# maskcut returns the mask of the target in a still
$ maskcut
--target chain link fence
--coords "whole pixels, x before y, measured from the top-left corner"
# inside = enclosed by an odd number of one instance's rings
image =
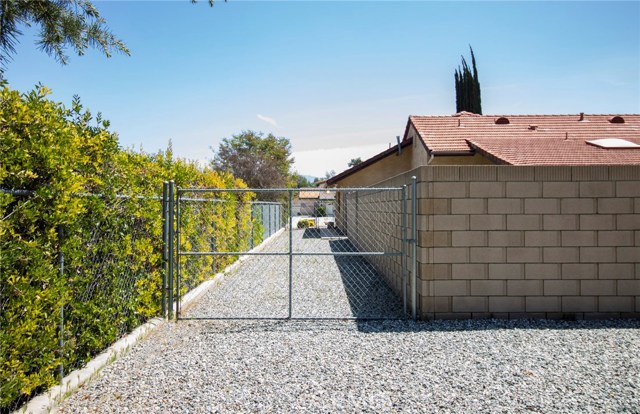
[[[381,189],[340,189],[318,190],[282,189],[264,190],[201,190],[177,189],[178,223],[189,220],[205,211],[219,209],[225,198],[242,199],[244,193],[254,192],[259,200],[262,193],[268,192],[270,200],[279,201],[261,204],[245,201],[245,207],[255,211],[256,206],[261,206],[263,212],[259,220],[253,220],[252,228],[238,227],[237,241],[243,239],[241,231],[262,232],[263,238],[253,237],[250,245],[223,245],[213,240],[197,243],[181,235],[178,225],[177,278],[180,296],[195,286],[190,264],[205,260],[213,264],[212,269],[217,273],[239,258],[233,266],[217,276],[215,284],[204,292],[196,303],[185,309],[179,309],[178,318],[235,319],[285,318],[390,319],[404,318],[407,313],[407,256],[408,250],[406,193],[404,188]],[[232,210],[218,217],[221,223],[235,222]],[[274,225],[267,229],[265,215]]]
[[[369,319],[406,317],[408,304],[402,288],[407,292],[407,200],[403,189],[317,190],[317,197],[295,189],[269,190],[178,190],[163,197],[108,194],[75,194],[62,201],[70,206],[64,216],[57,216],[46,193],[17,190],[0,190],[0,316],[2,412],[15,410],[34,395],[43,392],[149,318],[160,315],[169,316],[177,309],[181,318],[328,318]],[[179,298],[219,274],[215,282],[190,309],[179,309]],[[266,201],[261,201],[261,193],[269,193]]]
[[[37,192],[3,190],[2,237],[0,243],[0,291],[2,351],[2,411],[16,409],[34,394],[44,391],[74,369],[79,368],[112,343],[151,317],[159,314],[162,273],[160,205],[160,198],[113,196],[84,194],[71,196],[68,202],[78,209],[73,219],[52,227],[46,221],[46,202]],[[35,211],[44,217],[32,220]]]
[[[166,314],[167,308],[165,297],[169,286],[166,278],[168,249],[162,236],[168,226],[163,220],[162,210],[166,207],[162,197],[108,194],[53,194],[49,197],[63,197],[67,212],[62,216],[51,207],[52,203],[42,192],[21,190],[1,190],[0,196],[0,343],[1,410],[11,412],[34,396],[57,384],[66,375],[82,366],[113,343],[152,317]],[[228,197],[206,203],[187,199],[181,206],[185,215],[179,226],[183,243],[198,249],[214,249],[247,250],[276,231],[278,216],[284,214],[269,203],[253,203],[252,194],[246,193],[239,197]],[[196,257],[183,259],[186,277],[179,291],[183,294],[231,263],[236,257]]]

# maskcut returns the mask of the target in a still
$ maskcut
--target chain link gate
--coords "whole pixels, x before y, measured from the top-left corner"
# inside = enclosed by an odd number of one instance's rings
[[[208,189],[178,188],[171,182],[165,183],[163,203],[166,275],[163,284],[163,313],[170,318],[192,319],[399,319],[416,315],[416,286],[415,187],[415,179],[413,185],[393,188],[267,189]]]

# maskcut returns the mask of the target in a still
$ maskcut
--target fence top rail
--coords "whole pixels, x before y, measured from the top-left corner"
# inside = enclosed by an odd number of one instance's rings
[[[187,197],[183,197],[182,194],[179,194],[180,198],[180,201],[206,202],[220,202],[222,203],[235,202],[234,200],[217,198],[207,198]],[[247,201],[248,204],[254,205],[269,206],[273,205],[274,206],[281,206],[281,203],[276,202],[260,201]]]
[[[149,200],[162,201],[162,197],[158,196],[127,195],[125,194],[116,194],[112,196],[117,199],[132,199]],[[0,192],[6,194],[20,196],[28,196],[36,193],[36,190],[12,189],[8,189],[0,188]],[[85,198],[93,197],[102,198],[107,196],[101,193],[89,193],[81,192],[79,193],[71,193],[71,196],[78,197],[87,197]]]
[[[4,194],[6,194],[24,196],[30,195],[34,193],[35,192],[31,190],[13,189],[8,189],[0,188],[0,192]]]
[[[291,192],[311,191],[324,192],[360,192],[383,191],[401,191],[404,187],[369,187],[345,188],[339,187],[341,188],[327,188],[317,189],[295,188],[262,188],[258,189],[254,188],[178,188],[178,194],[191,193],[229,192]]]

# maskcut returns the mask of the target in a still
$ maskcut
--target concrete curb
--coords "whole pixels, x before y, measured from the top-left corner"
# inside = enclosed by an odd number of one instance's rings
[[[50,413],[65,398],[96,375],[101,370],[106,366],[118,358],[126,354],[132,346],[145,337],[152,331],[161,324],[165,322],[162,318],[153,318],[113,344],[103,352],[89,362],[84,368],[73,371],[62,380],[62,384],[52,387],[46,392],[32,399],[24,406],[13,413],[39,414]]]

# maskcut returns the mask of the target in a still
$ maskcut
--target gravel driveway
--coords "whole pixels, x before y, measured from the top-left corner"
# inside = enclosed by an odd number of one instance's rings
[[[135,346],[130,353],[103,370],[101,375],[64,402],[58,410],[63,413],[132,413],[303,412],[325,413],[342,412],[454,412],[458,413],[491,412],[640,413],[640,321],[575,322],[531,321],[495,321],[445,321],[416,323],[408,321],[358,322],[346,321],[185,321],[164,323],[148,338]]]
[[[130,353],[104,369],[100,375],[64,402],[57,410],[62,413],[282,413],[299,412],[322,413],[360,412],[457,413],[602,413],[640,413],[640,320],[573,322],[543,321],[438,321],[434,322],[390,321],[232,321],[184,320],[162,324],[147,338],[134,346]],[[365,314],[398,312],[398,302],[383,286],[374,270],[363,261],[342,261],[330,257],[301,259],[304,265],[294,280],[294,314],[310,316],[352,316],[364,311],[354,304],[354,292],[379,288]],[[188,310],[186,316],[287,316],[287,256],[264,261],[248,260]],[[299,232],[295,235],[298,245],[313,244],[310,249],[332,248],[329,241],[342,243],[340,248],[349,249],[348,241],[314,239]],[[282,251],[281,238],[268,248]],[[360,274],[357,284],[348,276]]]

